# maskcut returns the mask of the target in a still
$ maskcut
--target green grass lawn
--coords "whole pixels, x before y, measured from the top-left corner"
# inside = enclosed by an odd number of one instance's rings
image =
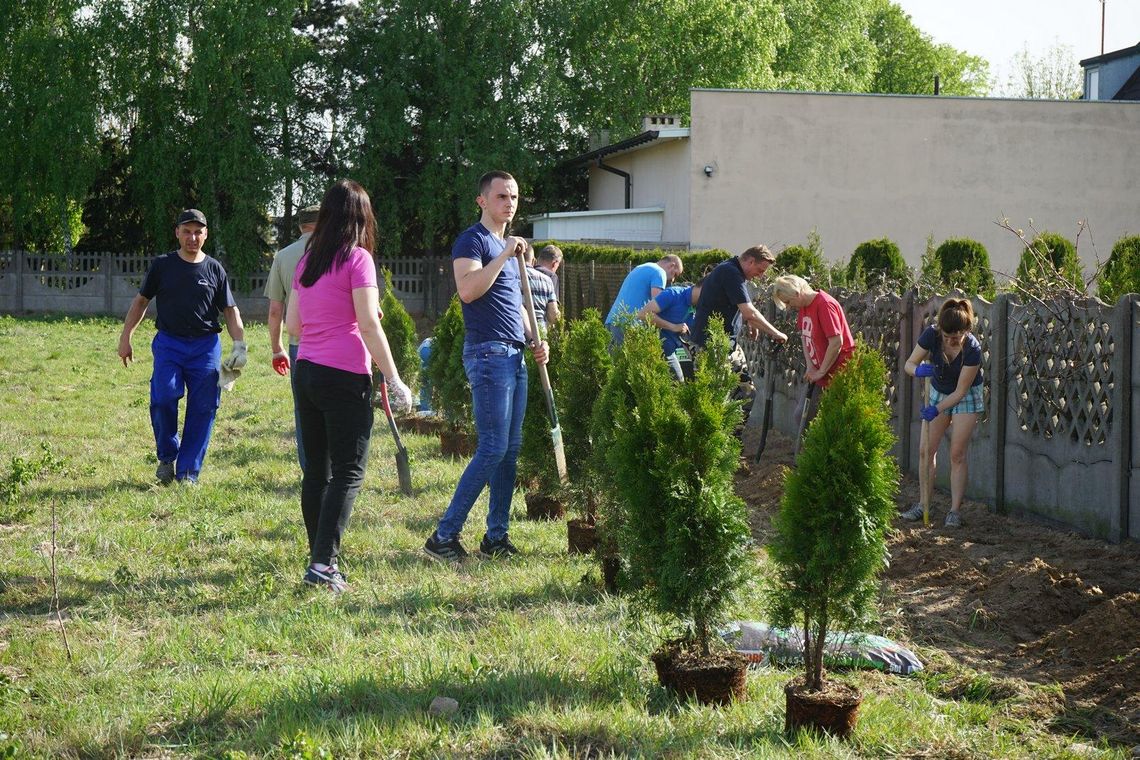
[[[250,326],[251,363],[223,402],[199,488],[154,486],[155,457],[148,415],[150,321],[135,336],[136,364],[124,370],[115,353],[120,324],[114,320],[0,318],[0,612],[0,757],[713,757],[1074,757],[1071,738],[1051,732],[1034,705],[1049,699],[1048,689],[1018,696],[990,687],[987,675],[938,664],[920,678],[849,673],[867,694],[854,741],[783,737],[783,669],[751,672],[748,700],[720,710],[678,702],[658,686],[648,656],[663,632],[658,622],[634,617],[625,599],[604,594],[593,563],[566,553],[564,523],[527,523],[519,494],[510,533],[523,554],[511,561],[470,561],[458,571],[425,561],[420,548],[451,495],[463,464],[438,458],[438,440],[408,434],[416,496],[398,494],[391,438],[379,417],[367,478],[344,541],[342,564],[353,589],[341,599],[301,586],[306,560],[288,383],[270,370],[265,327]],[[52,607],[52,507],[58,512],[58,593],[73,659],[69,659]],[[427,708],[435,696],[454,697],[461,707],[451,718],[432,717]],[[486,510],[486,495],[474,508],[464,541],[477,544]],[[974,685],[947,699],[940,683],[964,675]],[[753,590],[735,614],[758,619],[762,608]]]

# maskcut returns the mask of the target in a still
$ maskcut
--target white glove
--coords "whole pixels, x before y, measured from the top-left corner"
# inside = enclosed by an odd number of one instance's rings
[[[389,405],[393,416],[398,416],[406,414],[412,409],[413,401],[413,395],[411,389],[401,380],[397,378],[386,380],[388,393]]]
[[[230,355],[222,361],[222,368],[226,370],[241,370],[246,364],[248,359],[247,350],[247,344],[243,341],[239,340],[235,340]]]
[[[241,374],[241,370],[232,370],[225,368],[224,363],[219,372],[218,386],[225,391],[232,391],[235,382]]]

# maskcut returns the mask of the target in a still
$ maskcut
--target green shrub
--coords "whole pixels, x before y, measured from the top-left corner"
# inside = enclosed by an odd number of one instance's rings
[[[949,288],[957,288],[967,295],[976,294],[992,300],[996,291],[996,287],[987,250],[980,242],[966,238],[952,238],[945,241],[936,249],[935,256],[938,262],[941,283]]]
[[[574,265],[595,261],[599,263],[629,263],[634,266],[644,263],[658,261],[665,255],[671,253],[678,255],[682,260],[684,272],[681,278],[696,281],[706,271],[734,255],[722,249],[712,249],[701,251],[696,251],[661,249],[635,249],[627,247],[593,245],[574,241],[536,240],[533,244],[537,251],[548,244],[555,244],[562,250],[566,261]]]
[[[593,412],[607,384],[613,364],[608,348],[610,336],[598,309],[586,309],[580,318],[568,323],[563,344],[563,366],[569,370],[560,373],[559,383],[555,387],[559,409],[574,411],[561,419],[569,478],[574,483],[581,481],[587,472],[594,447],[591,432]]]
[[[1125,293],[1140,293],[1140,236],[1124,236],[1117,241],[1099,277],[1098,292],[1100,299],[1113,305]]]
[[[1023,251],[1015,277],[1023,287],[1056,287],[1071,288],[1084,292],[1083,270],[1074,244],[1062,235],[1050,232],[1043,232],[1036,237],[1029,248]]]
[[[518,475],[521,483],[534,483],[542,494],[553,494],[558,490],[560,483],[555,462],[549,413],[538,367],[531,353],[527,350],[525,357],[528,373],[528,398],[522,430],[522,445],[518,458]],[[564,320],[555,324],[546,336],[549,347],[547,370],[553,389],[559,388],[561,374],[558,370],[562,363]],[[563,411],[556,402],[556,408],[565,439],[565,421]]]
[[[776,258],[775,266],[781,273],[798,275],[814,283],[819,281],[819,277],[827,271],[827,266],[821,255],[806,246],[792,245],[784,249]]]
[[[660,351],[657,331],[640,324],[627,331],[615,369],[625,374],[619,381],[632,396],[632,404],[615,407],[612,420],[613,438],[606,457],[625,515],[618,536],[619,546],[628,563],[637,605],[680,622],[686,628],[681,640],[708,654],[731,601],[754,568],[744,504],[733,492],[733,479],[741,446],[732,432],[742,417],[739,403],[728,399],[736,380],[728,368],[728,340],[720,325],[710,325],[708,345],[698,358],[693,382],[675,383]]]
[[[846,275],[848,285],[853,286],[879,285],[881,284],[896,285],[904,288],[910,285],[910,273],[897,244],[886,238],[863,242],[855,249],[848,263]]]
[[[462,360],[464,337],[464,328],[461,305],[458,296],[453,297],[447,309],[437,322],[433,334],[432,352],[427,371],[432,387],[432,405],[456,431],[470,431],[473,427],[471,413],[471,391],[464,369]]]
[[[391,271],[383,268],[384,293],[379,306],[383,315],[382,323],[394,361],[402,379],[410,388],[415,386],[419,375],[420,363],[418,351],[418,339],[416,334],[414,321],[394,292]]]
[[[795,470],[788,471],[781,508],[774,522],[775,536],[768,550],[777,572],[769,581],[766,601],[773,624],[805,629],[805,665],[808,688],[818,690],[822,685],[822,648],[829,630],[857,628],[871,611],[879,588],[874,578],[885,567],[887,554],[885,537],[894,513],[899,471],[889,452],[895,441],[884,396],[887,372],[880,354],[861,341],[852,357],[845,363],[821,398],[818,414],[808,427]]]

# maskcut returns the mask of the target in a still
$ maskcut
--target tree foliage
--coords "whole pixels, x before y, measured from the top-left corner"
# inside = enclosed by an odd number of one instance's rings
[[[848,263],[847,272],[847,285],[862,285],[886,283],[909,285],[910,273],[897,244],[887,238],[865,241],[856,247]]]
[[[896,3],[889,0],[880,0],[874,4],[869,23],[869,37],[877,52],[874,75],[868,90],[875,93],[933,94],[933,78],[938,74],[941,94],[964,96],[983,96],[989,90],[989,65],[985,59],[958,50],[949,45],[935,43],[930,36],[916,27],[908,14]]]
[[[628,560],[638,603],[681,622],[686,628],[684,639],[708,654],[728,606],[754,566],[749,552],[750,536],[743,503],[733,492],[733,478],[741,447],[733,432],[741,417],[740,403],[728,399],[736,380],[728,367],[729,340],[719,325],[710,325],[710,341],[698,358],[693,382],[675,383],[660,351],[656,330],[638,324],[626,332],[617,366],[624,375],[617,380],[632,394],[633,404],[617,407],[612,422],[614,444],[607,449],[607,461],[626,515],[617,538],[623,554]]]
[[[395,293],[390,269],[382,269],[384,291],[380,303],[380,308],[383,315],[382,323],[394,361],[403,381],[412,388],[416,385],[420,369],[420,360],[418,350],[419,343],[415,328],[415,322]]]
[[[795,470],[788,471],[780,510],[774,522],[775,536],[768,551],[778,570],[768,585],[767,605],[775,625],[802,627],[805,632],[805,667],[808,689],[819,690],[823,682],[823,647],[829,630],[856,630],[873,608],[877,591],[876,576],[886,565],[887,550],[885,537],[894,514],[899,472],[889,452],[895,442],[884,392],[887,376],[885,364],[876,350],[861,341],[821,398],[818,414],[807,429]]]
[[[1103,301],[1110,304],[1114,303],[1125,293],[1140,293],[1140,236],[1133,235],[1120,238],[1114,245],[1109,258],[1099,276],[1098,295]]]
[[[463,364],[464,325],[461,306],[458,296],[453,296],[450,304],[436,324],[433,333],[432,351],[427,370],[432,389],[432,408],[439,411],[454,431],[470,431],[473,426],[471,414],[471,392]]]
[[[1040,56],[1033,56],[1027,46],[1014,56],[1010,65],[1011,69],[1004,84],[996,89],[1000,95],[1013,98],[1070,100],[1080,98],[1083,88],[1082,73],[1077,59],[1071,47],[1063,44],[1055,44]]]
[[[1016,273],[1016,279],[1024,289],[1042,285],[1053,287],[1058,286],[1073,289],[1080,292],[1084,291],[1083,269],[1073,242],[1059,234],[1051,232],[1042,232],[1035,237],[1030,246],[1023,250]]]

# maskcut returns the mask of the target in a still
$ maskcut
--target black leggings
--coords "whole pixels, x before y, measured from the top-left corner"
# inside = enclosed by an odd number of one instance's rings
[[[354,373],[302,360],[295,364],[296,397],[297,411],[306,458],[302,484],[301,506],[307,533],[311,562],[332,565],[336,561],[342,536],[347,526],[354,502],[363,482],[373,422],[373,410],[371,406],[372,382],[370,375]]]

